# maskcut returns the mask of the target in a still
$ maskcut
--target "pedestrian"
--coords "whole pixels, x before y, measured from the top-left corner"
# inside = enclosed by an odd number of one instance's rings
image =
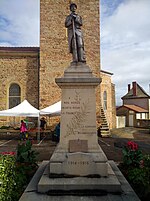
[[[54,133],[52,135],[52,141],[59,142],[60,138],[60,122],[56,125]]]
[[[46,124],[47,123],[44,117],[43,116],[40,120],[40,126],[41,130],[45,130]]]
[[[25,140],[26,138],[27,129],[26,124],[23,120],[21,120],[20,131],[20,140]]]
[[[44,130],[46,129],[46,123],[47,123],[44,117],[43,116],[40,120],[40,126],[41,132],[41,136],[42,138],[44,134]]]

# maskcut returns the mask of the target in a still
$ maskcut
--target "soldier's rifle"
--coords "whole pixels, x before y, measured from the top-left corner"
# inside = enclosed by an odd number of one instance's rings
[[[73,36],[74,50],[73,49],[74,59],[77,63],[78,61],[77,48],[76,38],[75,29],[75,19],[73,13],[72,16],[72,22]]]

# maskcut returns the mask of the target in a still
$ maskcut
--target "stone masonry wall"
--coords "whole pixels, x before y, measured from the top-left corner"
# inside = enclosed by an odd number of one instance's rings
[[[58,86],[56,85],[55,80],[56,77],[61,77],[64,71],[69,65],[72,60],[72,56],[69,52],[68,48],[68,44],[65,25],[64,24],[66,16],[70,13],[69,6],[70,0],[41,0],[40,3],[40,108],[43,108],[52,104],[60,100],[61,92]],[[87,61],[87,63],[93,71],[95,76],[99,77],[100,63],[100,54],[99,17],[99,0],[77,0],[72,1],[78,5],[77,13],[82,16],[83,20],[83,26],[82,28],[84,36],[85,49]],[[97,110],[99,111],[98,107],[100,104],[100,85],[97,89]]]
[[[112,87],[112,98],[111,96],[112,100],[112,121],[111,119],[112,123],[112,128],[116,128],[116,103],[115,90],[115,86],[112,82],[111,86],[112,85],[111,89]]]
[[[12,57],[10,52],[9,50],[9,55],[5,50],[5,55],[1,55],[1,52],[0,55],[0,105],[0,110],[8,109],[9,101],[8,97],[9,93],[9,87],[11,83],[16,83],[20,85],[21,89],[21,102],[25,99],[27,99],[34,107],[38,108],[39,103],[38,102],[39,97],[38,94],[39,90],[38,83],[38,56],[33,56],[35,57],[22,55],[16,56],[18,55],[13,53]]]

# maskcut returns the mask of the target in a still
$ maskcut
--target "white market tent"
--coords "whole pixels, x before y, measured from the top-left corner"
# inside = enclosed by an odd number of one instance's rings
[[[39,117],[40,115],[44,115],[55,116],[60,115],[61,111],[61,101],[58,102],[45,108],[41,110],[39,110],[34,107],[26,100],[23,101],[23,102],[16,106],[10,109],[0,111],[0,116],[22,116],[35,117]]]
[[[26,100],[23,101],[23,102],[16,106],[10,109],[6,110],[4,110],[0,111],[0,116],[19,116],[34,117],[38,117],[38,132],[37,139],[39,142],[40,138],[40,128],[39,124],[40,110],[39,110],[34,107]]]
[[[40,115],[48,115],[52,117],[53,116],[59,116],[61,113],[61,101],[58,102],[45,108],[41,110],[40,111]]]
[[[41,110],[39,110],[34,107],[26,100],[23,101],[23,102],[16,106],[10,109],[6,110],[4,110],[0,111],[0,116],[19,116],[34,117],[38,117],[38,135],[37,137],[39,141],[40,137],[40,125],[39,127],[40,121],[39,119],[41,114],[42,115],[56,116],[61,114],[61,101],[58,102]]]
[[[4,110],[0,111],[0,116],[22,116],[35,117],[39,117],[40,115],[40,111],[32,106],[27,100],[24,100],[23,102],[16,106],[10,109],[6,110]]]

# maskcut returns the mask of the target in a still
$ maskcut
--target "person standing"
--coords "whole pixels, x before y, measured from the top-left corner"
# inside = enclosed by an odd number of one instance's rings
[[[60,138],[60,121],[56,126],[54,131],[52,135],[52,141],[59,142]]]
[[[47,123],[44,117],[43,116],[40,120],[40,126],[41,130],[45,130],[46,123]]]
[[[26,138],[27,129],[26,124],[23,120],[21,120],[20,131],[20,140],[25,140]]]
[[[71,3],[70,6],[70,8],[71,14],[67,16],[65,22],[65,26],[68,30],[68,38],[69,48],[69,52],[72,53],[73,58],[73,62],[86,62],[84,47],[83,34],[81,29],[82,23],[82,17],[80,16],[75,12],[77,8],[77,5],[75,3]]]
[[[40,120],[40,125],[41,133],[41,137],[45,136],[44,135],[44,132],[46,125],[47,122],[46,121],[44,117],[43,116]]]

